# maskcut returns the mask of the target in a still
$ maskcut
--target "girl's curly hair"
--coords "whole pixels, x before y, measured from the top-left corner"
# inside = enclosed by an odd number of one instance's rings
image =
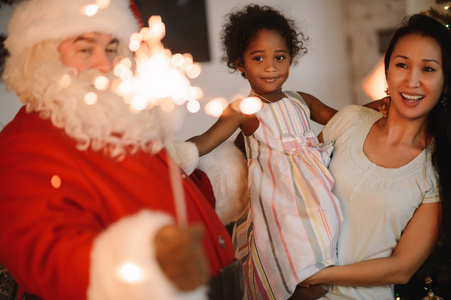
[[[278,32],[286,40],[292,62],[296,64],[298,55],[307,53],[307,49],[303,44],[308,40],[302,32],[298,31],[297,27],[294,21],[285,17],[282,13],[269,6],[249,5],[240,10],[236,9],[226,16],[226,22],[223,26],[223,31],[221,36],[223,55],[221,61],[225,62],[230,69],[234,72],[237,70],[236,61],[241,58],[248,45],[255,39],[258,31],[264,29]]]

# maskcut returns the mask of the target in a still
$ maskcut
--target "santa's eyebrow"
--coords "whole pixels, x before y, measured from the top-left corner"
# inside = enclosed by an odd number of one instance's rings
[[[91,36],[82,35],[75,38],[74,43],[79,42],[77,41],[82,41],[91,42],[95,41],[95,38]],[[107,44],[109,45],[114,44],[118,44],[119,42],[120,41],[116,38],[114,38]]]

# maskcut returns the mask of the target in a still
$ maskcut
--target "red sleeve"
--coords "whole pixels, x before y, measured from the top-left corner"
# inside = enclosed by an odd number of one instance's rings
[[[195,169],[193,173],[190,176],[191,179],[203,194],[213,208],[215,208],[215,204],[216,202],[213,191],[211,183],[209,179],[205,173],[201,170],[199,169]]]

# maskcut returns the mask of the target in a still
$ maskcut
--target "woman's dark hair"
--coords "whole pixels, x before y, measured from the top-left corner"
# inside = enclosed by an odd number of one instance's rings
[[[440,198],[442,202],[442,218],[441,218],[443,233],[442,241],[448,255],[448,259],[451,259],[451,156],[450,152],[451,146],[451,107],[450,103],[451,89],[451,33],[443,24],[429,16],[421,14],[416,14],[404,20],[403,25],[395,33],[391,40],[384,59],[385,67],[387,71],[390,62],[390,58],[395,47],[400,38],[410,34],[414,34],[431,37],[441,46],[442,54],[442,66],[444,77],[444,89],[440,100],[432,110],[429,117],[428,124],[429,134],[433,136],[435,144],[432,150],[432,162],[438,174],[438,185]]]
[[[249,5],[240,10],[235,10],[226,16],[226,22],[223,27],[222,37],[222,46],[224,53],[222,59],[233,72],[237,71],[236,61],[241,58],[248,46],[256,37],[258,31],[264,29],[278,32],[286,41],[292,62],[296,64],[296,58],[301,53],[305,54],[307,51],[303,43],[307,40],[302,33],[298,31],[297,27],[294,21],[285,17],[278,11],[269,6]]]

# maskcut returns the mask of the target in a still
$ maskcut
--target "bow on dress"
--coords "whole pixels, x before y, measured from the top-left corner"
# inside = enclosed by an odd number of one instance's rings
[[[285,154],[292,155],[299,155],[305,151],[309,152],[312,156],[321,161],[328,168],[330,161],[332,152],[334,148],[332,141],[327,143],[320,143],[312,129],[305,131],[303,135],[295,135],[287,134],[281,135],[281,140]]]

